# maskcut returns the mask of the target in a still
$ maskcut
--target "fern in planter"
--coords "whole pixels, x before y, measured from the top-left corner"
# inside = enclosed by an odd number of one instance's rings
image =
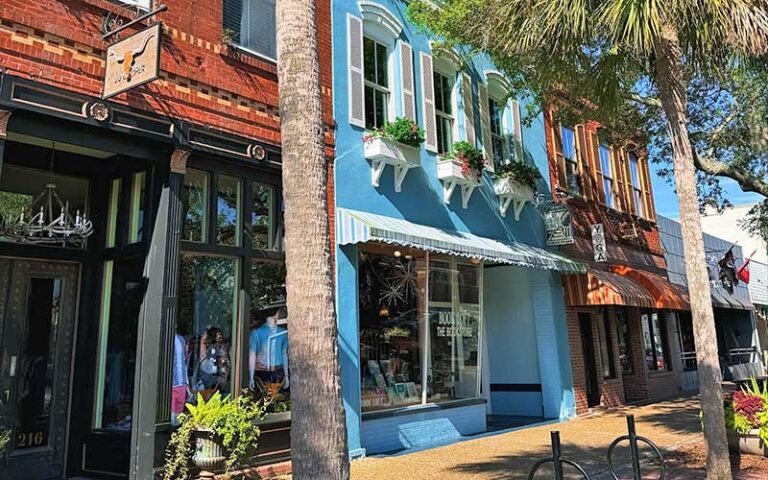
[[[498,167],[494,173],[494,179],[512,179],[536,192],[536,186],[539,179],[541,179],[541,175],[538,169],[534,166],[518,161],[512,161]]]
[[[0,430],[0,454],[4,454],[6,445],[10,442],[10,432],[5,430]]]
[[[405,118],[398,118],[394,121],[385,123],[383,127],[369,131],[363,136],[363,141],[367,142],[377,138],[389,140],[413,147],[418,147],[425,141],[424,130],[417,125],[413,120]]]
[[[229,396],[223,397],[217,392],[207,401],[198,393],[196,405],[187,404],[187,413],[179,415],[180,426],[172,435],[166,453],[166,461],[163,480],[191,480],[191,460],[194,453],[193,438],[196,432],[206,432],[220,442],[226,454],[225,473],[231,472],[248,460],[250,450],[256,446],[260,431],[256,423],[264,417],[265,403],[253,401],[247,394],[234,399]]]

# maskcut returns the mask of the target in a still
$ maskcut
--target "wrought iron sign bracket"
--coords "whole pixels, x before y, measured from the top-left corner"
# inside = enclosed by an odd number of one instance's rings
[[[119,40],[119,34],[126,29],[158,14],[168,10],[167,4],[160,4],[155,9],[148,11],[144,11],[139,5],[123,5],[111,11],[105,16],[103,26],[103,34],[102,38],[105,40],[115,35]],[[127,18],[127,23],[124,23]]]

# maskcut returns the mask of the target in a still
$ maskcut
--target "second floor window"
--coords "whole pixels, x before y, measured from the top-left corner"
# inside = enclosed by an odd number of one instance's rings
[[[452,96],[453,82],[450,77],[434,71],[435,106],[437,141],[438,154],[446,154],[450,152],[453,141],[453,128],[454,122]]]
[[[494,165],[498,167],[506,163],[507,158],[506,145],[506,141],[504,137],[503,126],[503,121],[504,107],[491,97],[488,101],[488,108],[490,119],[490,128],[492,152]]]
[[[364,37],[364,49],[363,53],[365,89],[365,121],[367,129],[381,128],[387,120],[390,94],[389,79],[388,51],[387,47],[368,37]]]
[[[642,185],[641,172],[638,156],[634,153],[630,153],[629,158],[630,176],[632,191],[632,200],[635,207],[635,213],[641,217],[645,217],[644,198]]]
[[[603,186],[605,197],[606,206],[610,208],[615,208],[614,191],[614,182],[612,169],[610,148],[606,144],[601,144],[599,148],[599,155],[603,178]]]
[[[561,126],[561,130],[562,150],[566,185],[561,186],[570,193],[579,196],[580,192],[578,167],[578,162],[576,154],[576,137],[574,129],[570,127]]]
[[[223,19],[224,37],[229,38],[235,44],[269,59],[276,59],[276,5],[275,0],[224,0],[223,8],[224,12]]]

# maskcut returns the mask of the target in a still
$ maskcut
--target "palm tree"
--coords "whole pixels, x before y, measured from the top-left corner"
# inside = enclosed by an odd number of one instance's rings
[[[285,205],[285,237],[287,306],[290,320],[289,339],[291,370],[291,404],[292,423],[291,442],[294,478],[298,480],[345,480],[350,477],[345,419],[342,402],[332,275],[327,194],[328,161],[325,157],[315,0],[279,0],[277,4],[277,46],[283,169],[283,193]]]
[[[514,76],[519,85],[546,100],[549,94],[566,89],[576,97],[592,100],[593,114],[616,118],[626,115],[627,100],[663,108],[673,150],[674,172],[678,196],[699,370],[704,435],[708,446],[707,469],[709,479],[731,479],[727,447],[716,336],[698,207],[693,150],[687,126],[687,90],[691,76],[715,81],[726,71],[763,54],[768,43],[768,7],[764,1],[751,0],[448,0],[438,10],[427,0],[419,0],[409,6],[410,16],[450,42],[466,44],[489,53],[495,62]]]

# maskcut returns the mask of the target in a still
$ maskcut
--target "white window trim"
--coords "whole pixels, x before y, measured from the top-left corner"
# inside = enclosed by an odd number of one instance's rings
[[[484,73],[486,80],[488,101],[493,100],[501,109],[501,136],[503,152],[503,163],[506,164],[512,160],[512,153],[510,150],[508,138],[511,134],[517,136],[516,131],[516,127],[513,123],[515,117],[509,118],[512,114],[508,98],[511,91],[511,86],[507,79],[501,72],[494,70],[485,70]],[[490,132],[491,140],[490,150],[493,154],[493,139],[499,136]],[[490,117],[491,114],[490,104],[483,108],[486,108]],[[491,122],[489,117],[488,124],[490,126]],[[517,140],[522,141],[521,137]]]
[[[438,46],[433,42],[429,42],[432,48],[433,60],[433,71],[453,79],[451,95],[451,105],[453,112],[452,144],[458,141],[460,137],[458,115],[459,115],[458,100],[458,88],[460,77],[460,66],[461,60],[458,54],[454,50]]]
[[[489,132],[491,140],[490,150],[492,154],[493,152],[494,139],[500,139],[502,144],[502,153],[503,163],[506,164],[511,161],[511,155],[509,149],[509,143],[507,138],[511,131],[507,115],[509,113],[507,103],[496,97],[490,94],[491,90],[489,87],[488,102],[492,101],[500,107],[501,111],[500,134],[494,133],[492,129]],[[489,103],[487,107],[489,116],[492,114]],[[489,126],[493,124],[489,117]]]
[[[451,145],[447,146],[450,152],[453,144],[457,141],[459,132],[457,112],[458,112],[457,90],[458,66],[451,68],[454,64],[443,62],[437,62],[433,60],[433,72],[446,77],[450,80],[453,79],[450,98],[452,113],[450,117],[452,126],[451,129]],[[441,117],[446,118],[450,116],[444,114],[439,113],[435,101],[435,124]],[[435,96],[437,93],[436,88],[433,87],[435,91]]]
[[[396,117],[396,102],[395,95],[396,87],[395,80],[396,76],[394,71],[396,65],[394,56],[396,44],[394,39],[383,40],[373,29],[373,35],[368,25],[365,21],[363,24],[363,45],[361,46],[363,55],[363,89],[370,86],[380,91],[386,91],[387,95],[387,112],[386,121],[393,122]],[[387,75],[389,87],[386,89],[365,79],[365,49],[364,45],[366,37],[387,48]],[[365,117],[365,102],[363,114]]]
[[[142,9],[148,11],[152,8],[153,0],[115,0],[119,3],[129,5],[137,6]]]

